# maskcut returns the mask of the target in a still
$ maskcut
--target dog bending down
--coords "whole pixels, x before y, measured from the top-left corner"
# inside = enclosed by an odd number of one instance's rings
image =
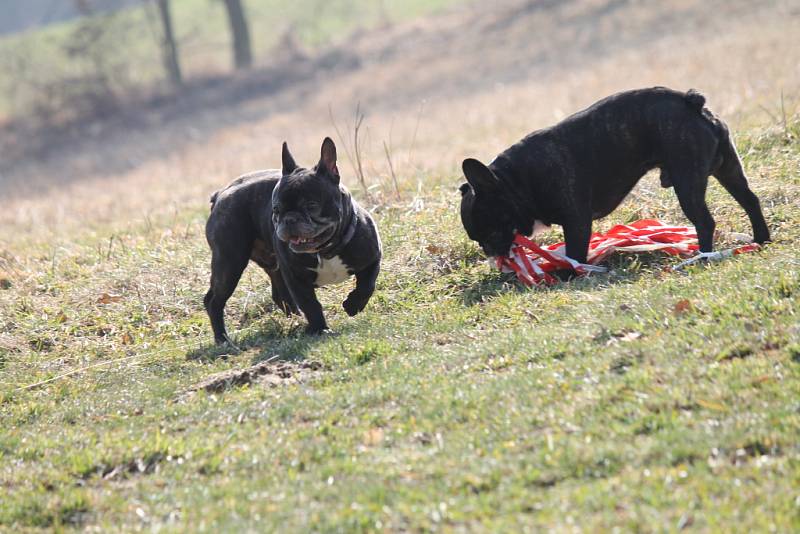
[[[534,132],[502,153],[488,166],[473,158],[462,162],[467,183],[462,185],[461,219],[469,237],[479,243],[488,256],[507,255],[516,231],[530,236],[536,222],[563,226],[567,256],[585,264],[593,220],[604,217],[616,209],[645,173],[656,168],[660,169],[662,186],[674,188],[683,212],[696,228],[701,252],[710,252],[713,248],[714,220],[704,199],[709,176],[713,175],[744,209],[750,219],[755,241],[762,244],[770,240],[770,234],[757,197],[750,189],[727,125],[706,108],[704,96],[693,90],[684,93],[661,87],[617,93],[551,127]]]

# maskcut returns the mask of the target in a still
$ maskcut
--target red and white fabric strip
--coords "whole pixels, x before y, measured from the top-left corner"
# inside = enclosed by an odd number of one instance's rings
[[[698,251],[697,236],[695,229],[691,227],[668,226],[658,220],[646,219],[626,225],[617,225],[604,234],[594,233],[590,239],[587,263],[580,263],[566,255],[565,243],[541,246],[525,236],[517,234],[508,255],[496,258],[496,266],[504,272],[514,272],[522,283],[530,287],[544,283],[550,285],[557,283],[557,279],[549,273],[556,270],[570,269],[582,276],[600,272],[607,272],[607,268],[595,265],[616,251],[640,253],[646,252],[661,251],[672,255],[688,257]],[[759,245],[753,243],[734,249],[710,253],[700,253],[674,267],[677,270],[702,259],[717,261],[733,255],[759,250]]]

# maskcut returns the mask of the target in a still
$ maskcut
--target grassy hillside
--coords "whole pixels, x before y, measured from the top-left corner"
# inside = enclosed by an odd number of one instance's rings
[[[182,210],[173,217],[116,234],[112,242],[87,234],[56,250],[28,248],[4,259],[3,308],[0,473],[5,495],[0,504],[0,525],[6,528],[53,527],[212,529],[356,530],[458,528],[516,530],[522,527],[669,530],[692,526],[701,530],[775,529],[785,532],[798,528],[800,345],[798,256],[800,124],[788,133],[750,131],[741,142],[746,166],[764,203],[776,240],[766,251],[677,275],[663,271],[675,260],[655,255],[613,258],[614,273],[529,292],[488,267],[458,226],[453,189],[437,187],[423,196],[424,210],[387,205],[375,213],[385,241],[386,262],[376,295],[365,314],[350,320],[339,308],[346,286],[321,291],[335,336],[316,338],[302,336],[303,321],[284,319],[269,301],[266,277],[250,268],[227,312],[244,352],[225,356],[205,343],[211,335],[199,302],[206,285],[208,254],[201,235],[206,210]],[[671,193],[655,190],[612,216],[615,222],[647,215],[678,222],[683,220]],[[740,208],[715,184],[709,194],[724,246],[727,232],[748,230]],[[241,370],[263,361],[283,362],[258,377],[234,377],[208,382],[215,373]],[[26,390],[18,387],[49,379],[54,381]]]
[[[348,66],[308,64],[292,83],[230,101],[224,88],[185,107],[169,104],[127,122],[104,124],[38,157],[0,163],[0,531],[68,530],[267,531],[509,531],[799,531],[800,409],[800,204],[800,33],[800,11],[791,2],[734,0],[681,0],[678,4],[657,2],[497,0],[490,12],[481,4],[362,33],[340,44]],[[468,156],[487,160],[522,136],[620,89],[653,85],[702,89],[712,109],[728,122],[776,241],[764,251],[678,274],[666,270],[679,260],[658,255],[612,257],[612,273],[530,291],[493,269],[461,229],[457,211],[460,160]],[[279,165],[281,141],[287,140],[300,164],[314,162],[325,135],[336,137],[343,179],[378,221],[386,251],[376,294],[364,314],[349,319],[340,306],[352,282],[319,291],[335,336],[305,338],[303,320],[283,318],[269,300],[268,280],[260,270],[249,268],[227,308],[228,325],[243,352],[226,354],[210,345],[211,332],[202,306],[210,260],[203,233],[209,194],[242,172]],[[647,217],[686,224],[674,195],[650,175],[633,191],[629,200],[596,228]],[[718,222],[718,247],[731,247],[736,232],[751,232],[743,212],[712,178],[707,200]],[[355,107],[367,112],[360,138],[371,199],[367,199],[350,165]],[[341,31],[380,17],[372,7],[341,23]],[[317,34],[333,38],[335,17],[319,17]],[[433,3],[386,2],[387,9],[425,9]],[[207,62],[227,60],[227,47],[207,51]],[[256,86],[268,78],[261,71],[236,79]],[[196,1],[200,14],[220,9],[217,2]],[[289,11],[264,14],[280,25]],[[274,38],[275,28],[262,29],[256,40]],[[562,240],[557,228],[542,241]]]

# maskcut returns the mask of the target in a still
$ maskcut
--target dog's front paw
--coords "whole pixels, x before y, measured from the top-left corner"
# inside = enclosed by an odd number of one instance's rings
[[[241,352],[241,350],[232,340],[227,333],[223,333],[218,339],[215,339],[216,348],[225,351],[221,354],[228,354],[230,353],[237,354]]]
[[[356,315],[364,309],[369,299],[367,298],[365,299],[351,293],[347,298],[342,304],[343,307],[347,314],[352,317]]]
[[[329,329],[327,325],[320,325],[322,326],[314,325],[308,325],[305,330],[305,334],[311,336],[318,336],[329,335],[333,334],[333,331]]]
[[[757,233],[754,238],[753,241],[758,244],[763,246],[764,245],[771,243],[771,237],[768,231],[765,232]]]

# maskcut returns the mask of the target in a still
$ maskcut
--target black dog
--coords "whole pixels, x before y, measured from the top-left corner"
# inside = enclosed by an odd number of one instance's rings
[[[308,322],[307,333],[316,334],[328,330],[321,306],[315,295],[315,288],[342,281],[355,273],[357,285],[342,305],[351,317],[363,310],[373,293],[380,268],[381,244],[375,223],[369,214],[355,202],[340,181],[334,142],[327,137],[322,144],[321,158],[317,166],[309,170],[297,166],[284,142],[282,156],[283,169],[254,172],[240,177],[211,197],[212,208],[206,227],[206,236],[212,251],[211,284],[204,301],[217,343],[230,342],[225,329],[223,315],[226,304],[250,259],[267,272],[271,280],[273,302],[287,314],[303,312]]]
[[[714,220],[704,200],[709,175],[713,175],[747,212],[754,231],[754,240],[761,244],[769,241],[770,235],[757,198],[749,188],[740,160],[724,123],[704,107],[705,97],[693,90],[683,93],[664,88],[651,88],[619,93],[609,97],[549,128],[534,132],[499,155],[488,167],[473,158],[463,161],[463,171],[468,183],[462,185],[461,219],[469,237],[478,242],[488,256],[507,255],[516,231],[530,236],[536,222],[562,225],[564,232],[567,256],[582,263],[586,261],[593,219],[605,217],[618,206],[647,171],[659,167],[662,187],[673,186],[684,213],[696,228],[701,252],[710,252],[713,247]]]

